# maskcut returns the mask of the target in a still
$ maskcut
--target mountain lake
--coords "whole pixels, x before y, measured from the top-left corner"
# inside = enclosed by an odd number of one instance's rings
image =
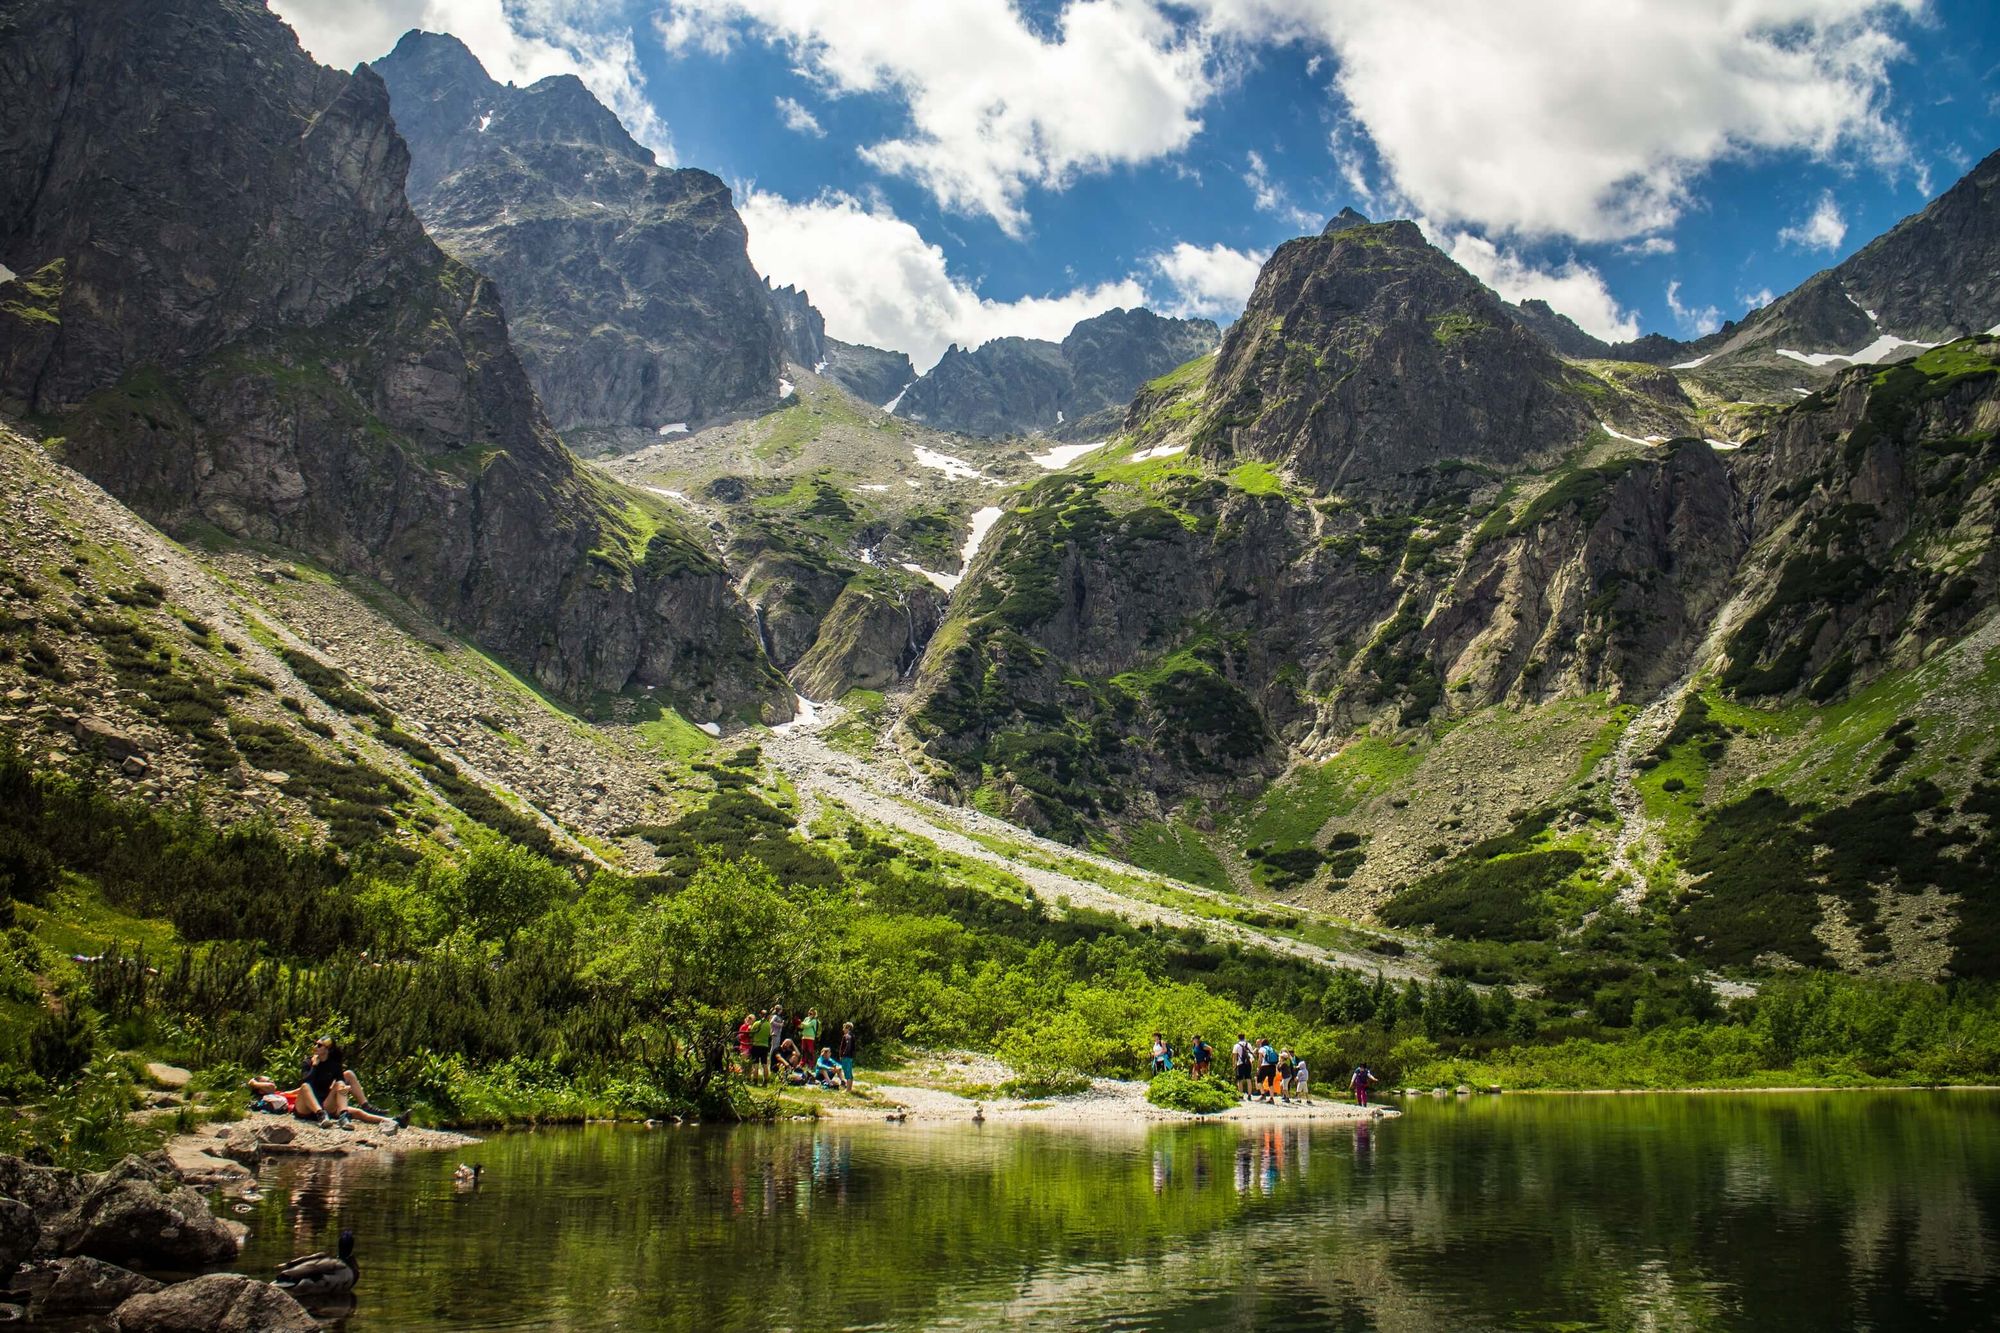
[[[2000,1098],[1983,1091],[1410,1098],[1403,1116],[1364,1124],[1152,1123],[1098,1127],[837,1121],[660,1129],[601,1126],[501,1133],[458,1154],[487,1168],[477,1190],[453,1184],[454,1158],[435,1153],[364,1159],[286,1159],[265,1170],[260,1199],[232,1206],[253,1229],[240,1266],[258,1275],[353,1228],[363,1276],[335,1326],[355,1330],[500,1329],[651,1330],[1064,1327],[1120,1329],[1867,1329],[1992,1327],[2000,1307]]]

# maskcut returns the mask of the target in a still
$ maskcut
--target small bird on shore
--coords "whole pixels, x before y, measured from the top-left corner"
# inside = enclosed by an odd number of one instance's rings
[[[976,1103],[974,1111],[971,1117],[972,1122],[978,1124],[983,1124],[986,1118],[983,1109],[983,1105]]]
[[[359,1267],[354,1258],[354,1233],[349,1229],[340,1234],[337,1257],[318,1252],[293,1259],[279,1268],[272,1284],[302,1298],[329,1296],[350,1291],[358,1281]]]

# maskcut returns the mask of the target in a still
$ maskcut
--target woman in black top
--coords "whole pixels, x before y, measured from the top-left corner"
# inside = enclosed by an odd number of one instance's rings
[[[303,1071],[302,1082],[295,1095],[294,1114],[300,1118],[323,1121],[333,1118],[350,1118],[367,1123],[405,1125],[408,1116],[390,1117],[368,1110],[351,1101],[353,1075],[346,1068],[344,1055],[331,1037],[322,1037],[316,1043]]]

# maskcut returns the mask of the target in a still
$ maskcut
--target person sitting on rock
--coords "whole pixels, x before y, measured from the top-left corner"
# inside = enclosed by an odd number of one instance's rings
[[[324,1124],[347,1118],[369,1123],[393,1125],[399,1129],[408,1124],[408,1112],[391,1117],[368,1105],[357,1075],[347,1068],[341,1050],[331,1037],[321,1037],[315,1044],[302,1072],[302,1083],[290,1093],[281,1093],[273,1081],[261,1078],[251,1079],[251,1090],[260,1096],[275,1094],[287,1096],[295,1117]]]

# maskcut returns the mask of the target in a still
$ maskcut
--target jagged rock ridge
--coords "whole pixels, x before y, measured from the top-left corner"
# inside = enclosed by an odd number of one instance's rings
[[[1032,432],[1059,433],[1063,427],[1128,402],[1144,383],[1213,348],[1217,337],[1216,325],[1206,320],[1165,318],[1142,308],[1116,309],[1076,324],[1061,343],[1018,337],[996,338],[970,351],[953,344],[937,364],[911,385],[898,408],[899,414],[939,429],[989,437]]]
[[[520,354],[551,421],[559,428],[691,424],[775,400],[785,351],[779,317],[747,254],[747,235],[724,182],[702,170],[664,168],[573,75],[551,76],[523,89],[495,82],[456,37],[412,30],[374,67],[388,85],[397,123],[411,152],[410,202],[444,250],[495,280],[501,291]]]
[[[27,90],[0,151],[0,257],[34,282],[30,302],[0,300],[0,398],[48,423],[66,458],[158,523],[283,545],[407,595],[457,630],[572,695],[646,685],[668,691],[701,717],[744,711],[788,716],[791,696],[759,651],[721,566],[660,503],[584,474],[548,428],[512,348],[493,284],[437,249],[401,191],[408,158],[379,76],[318,67],[274,15],[249,0],[35,0],[0,17],[0,85]]]

